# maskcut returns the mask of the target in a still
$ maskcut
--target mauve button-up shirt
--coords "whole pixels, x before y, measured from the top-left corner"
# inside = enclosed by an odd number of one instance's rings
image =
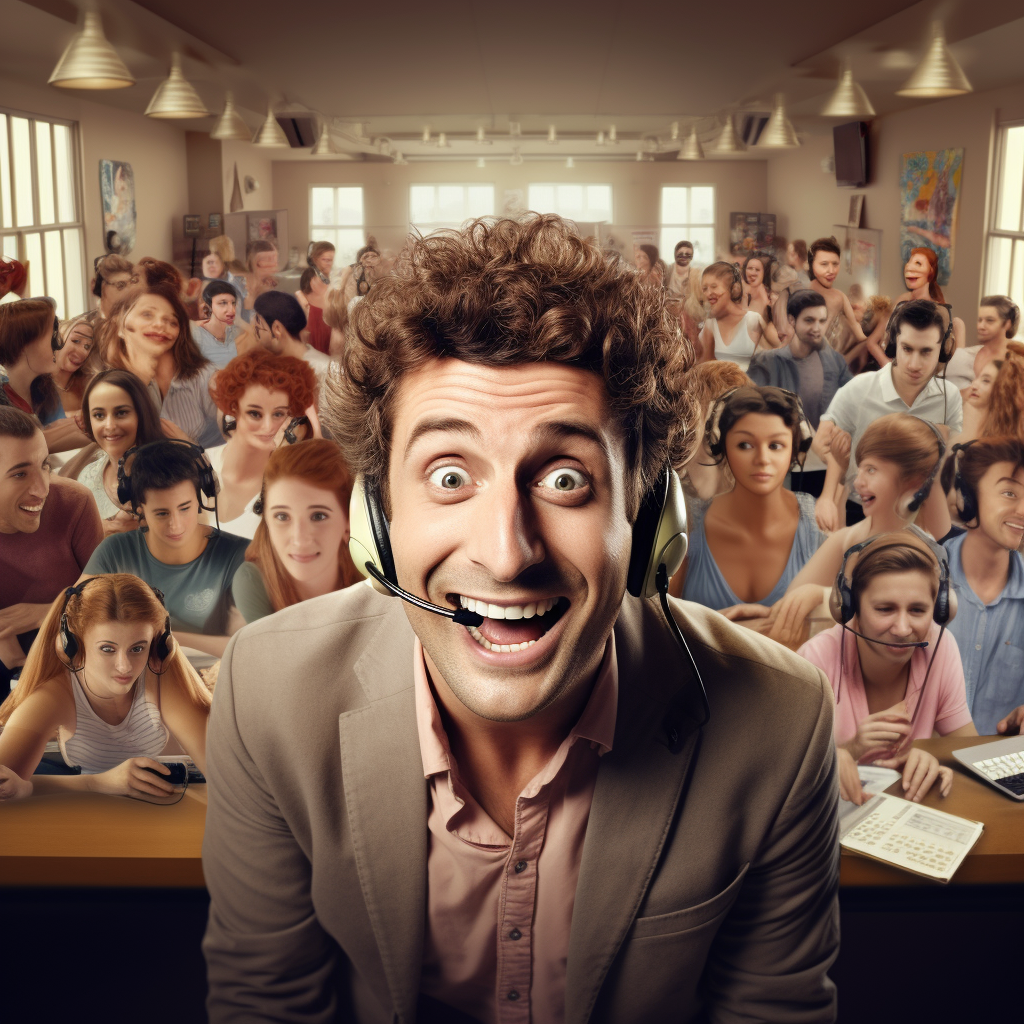
[[[414,649],[415,695],[419,739],[425,777],[429,780],[428,904],[421,992],[486,1024],[561,1024],[565,1018],[565,980],[571,921],[583,847],[600,757],[612,748],[617,709],[618,681],[614,636],[610,636],[592,693],[577,723],[544,768],[526,786],[516,800],[514,833],[511,839],[486,813],[463,784],[432,694],[419,640]]]

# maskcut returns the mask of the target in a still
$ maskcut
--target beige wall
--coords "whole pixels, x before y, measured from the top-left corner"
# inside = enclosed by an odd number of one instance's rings
[[[237,165],[244,210],[266,210],[282,208],[282,204],[275,203],[273,184],[273,156],[276,151],[261,148],[245,142],[227,141],[222,144],[222,212],[229,212],[234,179],[234,169]],[[247,175],[256,179],[260,186],[255,192],[246,194],[244,184]]]
[[[391,162],[309,161],[276,161],[273,166],[273,194],[276,207],[289,209],[290,245],[304,248],[308,241],[309,190],[312,185],[358,184],[364,187],[364,212],[367,233],[375,235],[381,246],[396,248],[402,244],[408,229],[408,200],[410,184],[438,182],[465,183],[495,183],[497,208],[502,206],[505,189],[526,189],[531,182],[611,183],[613,187],[613,219],[618,230],[657,228],[660,222],[660,186],[675,184],[714,184],[716,188],[716,245],[721,249],[727,245],[729,212],[736,211],[767,211],[766,168],[765,161],[745,161],[581,163],[571,170],[563,162],[528,162],[514,168],[506,160],[489,162],[483,169],[468,161],[396,165]]]
[[[126,161],[132,165],[135,181],[137,217],[137,240],[132,256],[150,255],[162,259],[171,259],[174,227],[188,211],[188,191],[185,132],[174,124],[123,111],[84,99],[81,94],[55,88],[41,89],[0,78],[0,106],[16,111],[77,121],[79,125],[82,187],[82,214],[85,228],[87,268],[90,274],[93,257],[103,252],[102,212],[99,183],[99,159]]]
[[[802,237],[809,240],[832,231],[832,225],[846,223],[850,196],[856,192],[865,193],[864,227],[882,230],[881,291],[894,298],[904,290],[899,250],[900,199],[898,181],[902,153],[958,147],[965,148],[959,216],[952,279],[944,294],[968,325],[968,342],[972,342],[977,300],[982,295],[984,244],[991,173],[990,153],[996,122],[1024,118],[1024,86],[1015,86],[924,105],[874,121],[868,146],[872,183],[862,190],[837,189],[833,176],[821,173],[820,161],[832,153],[831,135],[811,138],[800,150],[774,156],[768,163],[767,180],[769,208],[779,214],[779,232],[789,238]]]

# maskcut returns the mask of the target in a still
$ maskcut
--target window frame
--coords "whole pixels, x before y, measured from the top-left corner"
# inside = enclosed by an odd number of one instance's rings
[[[447,181],[435,182],[412,181],[407,186],[407,223],[409,234],[425,237],[436,231],[458,229],[468,220],[474,219],[472,214],[456,225],[449,222],[429,222],[422,224],[415,224],[412,219],[412,189],[429,187],[435,190],[444,187],[458,187],[463,189],[464,207],[467,196],[466,190],[473,187],[490,187],[492,191],[491,213],[478,216],[494,216],[497,212],[497,183],[476,181],[472,182]]]
[[[659,244],[663,232],[668,229],[675,230],[679,239],[691,237],[693,228],[704,230],[710,229],[712,238],[711,247],[711,263],[717,258],[717,206],[718,202],[717,185],[713,182],[671,182],[661,184],[659,194]],[[665,192],[666,188],[684,188],[690,190],[694,188],[710,188],[712,193],[711,218],[708,223],[696,223],[692,221],[686,224],[669,223],[664,220]],[[674,261],[674,254],[662,252],[661,257],[670,269]],[[698,263],[695,251],[693,265],[710,265]],[[688,194],[688,209],[692,204]]]
[[[586,225],[593,224],[614,225],[615,201],[615,187],[611,182],[603,181],[529,181],[526,190],[527,208],[535,212],[543,212],[535,209],[529,198],[530,189],[536,187],[555,188],[573,186],[584,188],[598,186],[607,188],[609,192],[609,214],[607,220],[592,220],[583,217],[579,218],[571,217],[559,211],[542,211],[546,213],[554,213],[559,216],[577,223]]]
[[[43,255],[40,266],[29,266],[29,288],[34,294],[50,296],[56,300],[66,319],[86,312],[89,306],[88,262],[84,215],[84,193],[82,169],[82,148],[79,123],[75,120],[40,114],[0,105],[0,115],[6,115],[8,168],[12,224],[3,224],[3,209],[0,203],[0,239],[16,237],[16,259],[24,264],[27,259],[26,235],[38,234]],[[18,195],[14,159],[13,118],[26,120],[29,124],[29,147],[32,184],[31,195],[33,223],[29,225],[18,225]],[[54,222],[45,224],[40,223],[40,204],[37,133],[35,125],[42,123],[50,128]],[[75,220],[61,221],[54,126],[67,127],[69,148],[68,157],[71,173],[71,189]],[[77,269],[85,308],[75,311],[69,309],[68,273],[75,269],[73,263],[69,265],[65,234],[66,230],[78,230],[80,239],[80,249]],[[64,277],[61,296],[54,295],[49,281],[45,253],[45,234],[54,231],[58,233]]]
[[[1002,182],[1005,169],[1007,144],[1009,130],[1017,128],[1024,130],[1024,118],[997,123],[997,134],[991,178],[991,192],[992,200],[989,206],[984,243],[981,280],[981,292],[978,299],[986,295],[1001,294],[1009,296],[1020,307],[1024,302],[1024,295],[1013,296],[1011,289],[1015,274],[1015,263],[1018,258],[1024,261],[1024,179],[1022,183],[1021,210],[1018,219],[1017,231],[999,227]],[[1006,239],[1010,241],[1010,256],[1005,283],[992,282],[993,265],[992,250],[995,239]]]
[[[309,244],[318,240],[315,232],[328,230],[334,232],[341,230],[356,230],[360,232],[362,240],[356,251],[366,245],[366,187],[364,183],[348,182],[316,182],[308,185],[307,200],[309,236]],[[340,188],[358,188],[361,192],[362,221],[359,225],[345,224],[317,225],[313,224],[313,189],[327,189],[336,190]],[[353,252],[353,262],[356,256]],[[332,241],[335,245],[337,250],[337,243]],[[335,209],[337,201],[335,196]]]

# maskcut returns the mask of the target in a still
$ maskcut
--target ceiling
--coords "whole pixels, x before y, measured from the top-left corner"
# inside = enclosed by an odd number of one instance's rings
[[[674,158],[673,121],[684,136],[693,123],[704,141],[714,136],[724,110],[769,110],[773,93],[785,91],[790,113],[802,134],[828,130],[832,123],[816,115],[834,85],[842,57],[846,55],[880,115],[914,104],[893,94],[922,54],[931,17],[943,17],[952,49],[977,91],[1024,79],[1018,54],[1024,51],[1024,10],[1018,0],[987,0],[907,3],[902,0],[861,0],[857,3],[770,5],[758,0],[709,3],[688,2],[637,8],[620,0],[521,0],[512,7],[472,0],[392,0],[388,3],[289,5],[258,0],[183,3],[179,0],[98,0],[106,33],[138,79],[134,88],[81,95],[140,113],[166,73],[172,49],[182,53],[184,72],[214,112],[222,110],[224,90],[230,87],[254,130],[271,102],[280,110],[315,112],[330,123],[335,144],[356,159],[378,152],[370,140],[388,138],[412,160],[507,155],[516,145],[526,157],[634,158],[639,149],[649,158]],[[79,9],[68,0],[1,0],[0,66],[6,75],[42,86],[75,29]],[[596,146],[595,133],[615,124],[619,145]],[[213,119],[180,122],[184,128],[209,131]],[[546,140],[548,125],[555,124],[560,142],[550,147]],[[475,142],[479,126],[489,132],[489,146]],[[435,146],[439,130],[448,133],[449,149]],[[509,138],[510,121],[521,125],[521,137]],[[424,126],[431,127],[431,145],[420,142]]]

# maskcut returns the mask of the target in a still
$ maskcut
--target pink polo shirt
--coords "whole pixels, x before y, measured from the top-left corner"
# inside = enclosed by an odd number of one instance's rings
[[[429,781],[428,910],[420,991],[487,1024],[560,1024],[565,1018],[565,981],[570,929],[581,858],[600,757],[611,749],[616,722],[618,679],[613,635],[608,641],[595,685],[578,722],[545,767],[530,781],[517,798],[512,840],[496,825],[463,784],[431,690],[419,641],[414,646],[415,702],[424,775]]]
[[[930,738],[934,732],[945,735],[972,722],[966,699],[963,667],[955,638],[946,630],[937,646],[940,629],[934,623],[927,637],[929,648],[915,649],[911,658],[906,700],[909,715],[915,716],[912,739]],[[858,723],[870,715],[857,649],[857,638],[852,634],[844,637],[843,627],[837,625],[813,637],[798,650],[799,654],[824,671],[836,694],[840,679],[840,656],[842,652],[845,661],[842,672],[842,687],[835,710],[834,733],[837,744],[844,744],[855,737]],[[935,657],[923,695],[921,689],[930,660]]]

